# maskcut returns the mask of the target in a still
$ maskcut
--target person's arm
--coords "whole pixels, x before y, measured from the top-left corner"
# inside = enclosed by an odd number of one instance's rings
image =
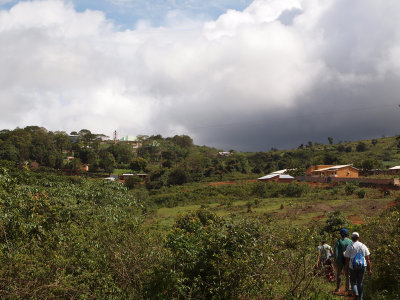
[[[338,242],[339,244],[338,240],[335,244],[333,254],[334,261],[334,265],[337,266],[338,250]]]
[[[319,262],[321,253],[321,250],[319,250],[318,253],[317,261],[315,267],[318,267],[319,266]]]
[[[370,259],[369,255],[367,256],[365,256],[365,258],[367,262],[367,266],[368,274],[371,275],[372,275],[372,268]]]
[[[339,242],[340,241],[337,241],[334,247],[334,255],[335,261],[338,257],[338,250],[339,244],[338,246]]]

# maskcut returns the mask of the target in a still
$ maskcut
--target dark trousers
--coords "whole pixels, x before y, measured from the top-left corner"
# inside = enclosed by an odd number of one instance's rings
[[[364,269],[358,270],[349,269],[350,277],[350,281],[351,287],[354,293],[354,294],[359,296],[359,300],[362,300],[363,298],[363,282],[366,268],[362,268]]]
[[[336,289],[338,290],[340,289],[341,281],[341,276],[343,275],[345,279],[345,287],[346,291],[350,289],[350,277],[343,274],[341,273],[344,273],[344,269],[345,267],[341,265],[337,265],[337,270],[336,274],[337,278],[337,284]]]

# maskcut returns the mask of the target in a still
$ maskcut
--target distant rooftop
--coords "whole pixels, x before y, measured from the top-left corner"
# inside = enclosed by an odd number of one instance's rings
[[[332,171],[347,167],[349,167],[349,166],[353,168],[355,168],[351,165],[336,165],[334,166],[333,166],[325,168],[312,171],[313,172],[329,171]]]
[[[137,140],[137,138],[133,136],[125,136],[121,138],[118,140],[121,141],[136,142]]]
[[[258,180],[263,180],[273,178],[277,176],[279,176],[280,179],[293,179],[295,178],[291,176],[286,174],[277,174],[271,173],[273,174],[269,174],[265,176],[258,178]]]

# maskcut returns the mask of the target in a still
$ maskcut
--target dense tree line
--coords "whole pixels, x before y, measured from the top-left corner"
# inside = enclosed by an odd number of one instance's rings
[[[359,169],[370,170],[383,167],[382,161],[390,161],[398,158],[399,138],[374,139],[370,141],[346,142],[333,143],[333,138],[329,136],[327,145],[310,142],[300,145],[297,149],[283,150],[272,149],[265,152],[239,152],[231,151],[230,155],[224,156],[218,156],[219,149],[195,145],[192,138],[186,135],[177,135],[165,138],[160,135],[147,136],[142,134],[137,137],[138,147],[133,148],[129,142],[121,142],[115,143],[103,134],[93,133],[89,130],[85,129],[68,134],[61,131],[52,132],[37,126],[29,126],[22,129],[6,130],[0,131],[0,159],[12,161],[20,165],[30,162],[35,162],[44,167],[59,169],[79,169],[81,165],[88,164],[90,172],[103,171],[111,174],[115,168],[127,170],[133,173],[148,173],[146,183],[147,189],[157,189],[161,187],[205,180],[213,180],[218,181],[230,178],[252,178],[282,169],[289,169],[292,175],[303,175],[306,168],[312,165],[323,164],[352,164]],[[128,186],[133,187],[140,181],[134,180]],[[68,157],[75,157],[71,160],[67,160]]]

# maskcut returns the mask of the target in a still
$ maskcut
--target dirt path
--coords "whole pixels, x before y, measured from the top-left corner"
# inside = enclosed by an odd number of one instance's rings
[[[326,217],[325,215],[318,215],[320,216],[313,217],[312,220],[317,220],[322,219]]]
[[[345,292],[343,287],[343,291],[336,292],[332,292],[333,295],[336,296],[340,297],[344,299],[354,299],[354,296],[350,293],[346,291]]]

